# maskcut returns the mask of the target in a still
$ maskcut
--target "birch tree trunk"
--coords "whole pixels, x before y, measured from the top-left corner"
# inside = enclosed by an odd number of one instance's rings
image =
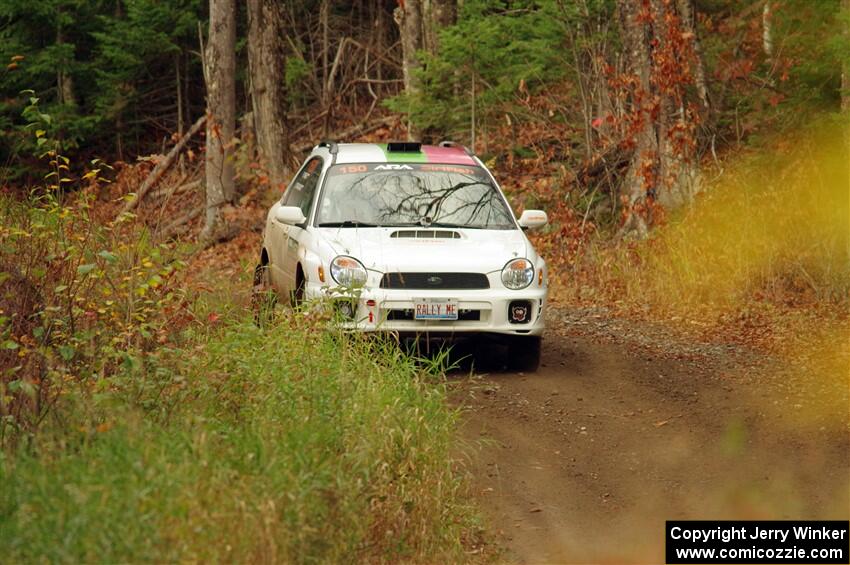
[[[282,5],[274,0],[248,0],[248,48],[254,128],[261,159],[268,172],[272,189],[280,191],[285,180],[286,160],[290,153],[286,119],[285,60],[285,35]]]
[[[762,13],[762,44],[764,53],[768,60],[771,61],[773,56],[773,45],[772,22],[772,14],[773,8],[770,0],[765,0]]]
[[[232,145],[235,127],[235,0],[210,0],[209,36],[205,54],[207,89],[206,151],[205,164],[206,194],[206,210],[204,227],[201,236],[201,240],[211,240],[222,228],[221,207],[234,198],[234,172],[232,156]]]

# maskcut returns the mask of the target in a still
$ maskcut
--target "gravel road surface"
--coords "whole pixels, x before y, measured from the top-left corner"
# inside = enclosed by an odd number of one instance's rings
[[[847,519],[850,514],[850,446],[848,430],[848,386],[790,388],[759,356],[734,346],[680,342],[659,328],[609,319],[600,313],[556,311],[550,318],[540,370],[529,374],[493,371],[453,375],[451,383],[453,401],[464,410],[464,445],[474,488],[490,529],[505,561],[527,563],[638,563],[663,562],[665,519]]]

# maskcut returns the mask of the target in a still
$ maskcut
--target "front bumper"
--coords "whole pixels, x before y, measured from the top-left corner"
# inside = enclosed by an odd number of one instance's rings
[[[545,326],[544,317],[546,303],[547,287],[532,286],[517,292],[509,289],[453,290],[429,290],[362,288],[357,298],[352,300],[355,307],[351,320],[342,324],[346,328],[370,332],[379,331],[406,333],[442,333],[455,334],[490,333],[506,335],[542,335]],[[414,320],[411,315],[418,299],[456,299],[460,320]],[[511,323],[509,309],[517,301],[528,301],[531,308],[528,323]],[[309,299],[327,298],[331,294],[327,286],[308,282],[305,295]]]

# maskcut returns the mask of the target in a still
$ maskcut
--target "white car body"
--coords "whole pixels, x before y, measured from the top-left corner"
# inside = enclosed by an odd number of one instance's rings
[[[510,336],[542,336],[547,290],[546,264],[524,233],[523,227],[536,227],[546,223],[546,214],[540,211],[526,211],[518,222],[498,184],[480,160],[460,146],[422,146],[419,152],[409,151],[410,158],[431,167],[481,167],[510,214],[511,228],[491,229],[429,226],[377,227],[318,227],[317,215],[329,169],[336,165],[368,166],[391,170],[403,167],[406,153],[391,152],[379,145],[322,143],[314,149],[280,200],[269,209],[264,232],[261,265],[267,266],[270,284],[278,296],[290,296],[296,292],[304,299],[334,296],[338,285],[331,275],[331,263],[339,256],[354,257],[366,268],[366,282],[358,289],[353,311],[345,325],[358,330],[451,334],[483,333]],[[533,280],[527,287],[517,290],[505,287],[501,272],[508,262],[519,258],[527,259],[533,266]],[[458,319],[416,319],[415,309],[424,303],[451,311],[454,303]],[[524,322],[511,320],[511,308],[523,307],[526,302],[530,309]],[[299,201],[293,191],[304,190],[313,192],[301,202],[301,211],[288,204]],[[403,288],[385,288],[392,281]]]

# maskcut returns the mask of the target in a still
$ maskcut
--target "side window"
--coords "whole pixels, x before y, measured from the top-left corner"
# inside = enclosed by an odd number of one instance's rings
[[[322,158],[316,157],[307,162],[307,163],[293,181],[284,195],[283,202],[284,206],[297,206],[301,209],[305,216],[309,216],[313,198],[322,170]]]

